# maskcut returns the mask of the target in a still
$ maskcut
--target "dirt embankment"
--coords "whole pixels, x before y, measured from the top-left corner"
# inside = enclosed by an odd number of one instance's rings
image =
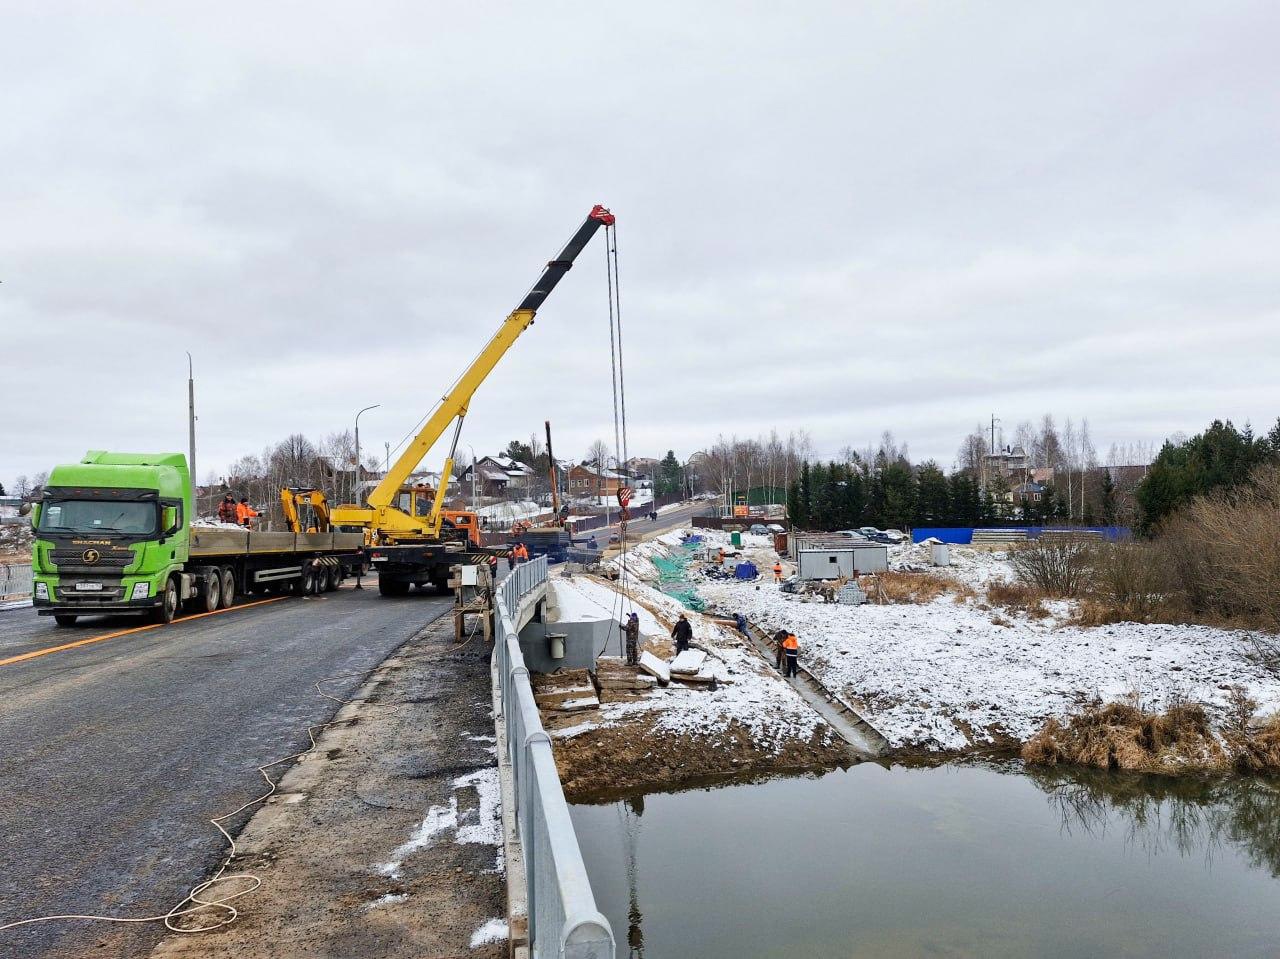
[[[576,803],[613,801],[631,795],[736,780],[825,771],[849,766],[854,760],[844,743],[826,727],[819,727],[808,740],[784,740],[776,746],[759,744],[746,728],[731,722],[721,733],[705,736],[654,731],[654,717],[642,714],[626,724],[591,729],[571,737],[554,739],[554,751],[567,799]]]

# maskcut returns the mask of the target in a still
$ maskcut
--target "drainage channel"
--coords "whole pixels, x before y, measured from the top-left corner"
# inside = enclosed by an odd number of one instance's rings
[[[857,712],[848,702],[827,687],[805,667],[799,666],[797,678],[787,680],[806,702],[834,728],[856,753],[865,758],[879,758],[888,754],[892,748],[890,742]],[[771,639],[758,625],[748,622],[747,637],[759,653],[767,660],[776,655]],[[733,627],[734,621],[730,617],[724,619],[724,625]],[[717,611],[716,616],[724,616]]]

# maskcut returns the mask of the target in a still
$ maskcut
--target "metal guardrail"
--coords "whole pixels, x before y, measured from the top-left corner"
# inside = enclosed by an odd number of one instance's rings
[[[547,558],[540,557],[511,571],[499,587],[495,647],[498,663],[501,709],[506,722],[507,749],[514,776],[514,795],[528,891],[529,940],[533,959],[614,959],[615,943],[609,922],[597,909],[552,753],[551,740],[542,725],[519,644],[516,625],[521,598],[547,580]]]
[[[31,595],[33,587],[32,564],[0,564],[0,600],[17,600]]]

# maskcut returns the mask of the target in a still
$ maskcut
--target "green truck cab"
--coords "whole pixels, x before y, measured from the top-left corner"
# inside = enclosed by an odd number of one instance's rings
[[[169,623],[184,603],[209,612],[230,606],[238,594],[287,590],[309,594],[336,588],[347,574],[363,568],[363,536],[345,533],[305,534],[194,527],[193,488],[184,454],[145,454],[90,451],[79,463],[55,466],[31,515],[36,537],[32,549],[33,604],[40,615],[53,615],[59,625],[68,626],[85,614],[142,614]]]

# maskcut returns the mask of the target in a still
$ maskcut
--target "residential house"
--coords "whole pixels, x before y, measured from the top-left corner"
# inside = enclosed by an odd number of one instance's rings
[[[469,489],[473,481],[472,474],[475,470],[475,481],[481,495],[491,497],[511,494],[522,495],[527,494],[534,486],[535,471],[526,464],[505,457],[485,456],[467,468],[462,475],[462,485]]]
[[[569,472],[568,483],[569,495],[574,498],[605,496],[610,497],[615,496],[619,488],[628,479],[618,472],[610,469],[602,469],[591,463],[573,465]]]

